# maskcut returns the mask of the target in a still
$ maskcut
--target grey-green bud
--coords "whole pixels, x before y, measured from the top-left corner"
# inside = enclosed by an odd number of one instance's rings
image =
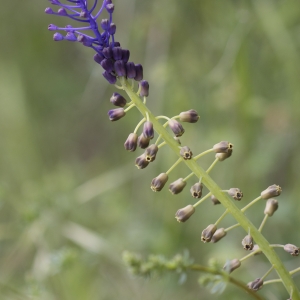
[[[284,250],[293,256],[298,256],[299,254],[300,248],[292,244],[287,244],[284,246]]]
[[[158,152],[158,146],[154,144],[151,145],[146,149],[144,155],[145,153],[145,159],[149,162],[153,162],[155,160],[157,152]]]
[[[181,124],[177,121],[172,119],[170,120],[169,120],[168,124],[171,129],[175,135],[177,137],[178,137],[182,136],[185,131]]]
[[[180,151],[180,155],[182,156],[184,160],[189,160],[191,159],[193,154],[189,147],[185,146],[183,147],[181,147]]]
[[[172,183],[171,183],[169,187],[169,191],[173,194],[177,194],[181,192],[184,188],[186,186],[186,182],[182,180],[184,179],[182,178],[180,178],[178,179]]]
[[[179,113],[180,121],[185,122],[193,123],[197,122],[199,118],[200,118],[198,114],[195,110],[192,109],[184,112]]]
[[[227,141],[222,141],[218,143],[213,146],[213,150],[217,153],[227,153],[233,150],[233,144],[232,144]]]
[[[227,272],[229,273],[233,272],[233,271],[241,266],[241,264],[240,260],[236,259],[232,259],[234,260],[227,261],[224,266],[223,269]]]
[[[240,201],[242,199],[243,195],[242,191],[238,188],[230,188],[228,191],[228,195],[232,197],[234,199]]]
[[[125,149],[132,152],[136,150],[138,137],[136,133],[130,133],[127,139],[124,144]]]
[[[190,190],[192,197],[197,198],[201,198],[202,194],[203,184],[198,182],[199,183],[194,184],[191,188]]]
[[[211,200],[214,205],[216,205],[222,203],[213,195],[211,195]]]
[[[258,278],[253,281],[248,283],[247,286],[248,288],[252,290],[257,291],[262,288],[263,284],[263,280],[259,278]]]
[[[138,138],[137,144],[140,148],[144,149],[148,147],[150,142],[150,139],[146,138],[143,134],[143,132]]]
[[[278,201],[275,199],[271,198],[267,200],[265,210],[264,209],[264,214],[269,215],[267,216],[272,216],[274,213],[278,208]]]
[[[178,222],[184,222],[188,220],[195,211],[195,209],[193,205],[188,205],[185,207],[180,209],[176,212],[175,217]]]
[[[136,167],[139,169],[143,169],[147,167],[149,163],[150,162],[146,160],[146,158],[145,153],[140,156],[136,158],[135,163]]]
[[[252,236],[248,234],[247,237],[246,235],[242,241],[243,248],[246,250],[252,250],[254,246],[253,240]]]
[[[168,179],[168,175],[165,173],[161,173],[161,174],[154,178],[151,183],[151,189],[156,192],[157,191],[161,191]]]
[[[261,198],[264,199],[270,199],[268,198],[279,196],[281,194],[282,190],[280,186],[274,184],[274,185],[269,186],[267,189],[262,192],[261,193]]]
[[[232,149],[229,149],[227,153],[217,153],[215,156],[216,159],[217,157],[219,161],[223,161],[231,156],[233,151]]]
[[[215,243],[217,242],[227,235],[227,233],[224,228],[221,228],[217,229],[213,236],[211,240],[211,243]]]
[[[204,243],[209,242],[210,242],[213,236],[217,229],[216,225],[214,224],[212,224],[207,227],[207,228],[202,231],[201,239]]]

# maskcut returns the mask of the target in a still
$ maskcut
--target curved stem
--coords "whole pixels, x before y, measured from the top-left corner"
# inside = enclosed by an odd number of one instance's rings
[[[214,150],[213,149],[209,149],[201,153],[196,156],[195,155],[193,159],[196,160],[197,160],[203,156],[209,153],[214,152]]]
[[[170,168],[169,170],[164,173],[169,174],[182,160],[183,162],[183,158],[181,156]]]
[[[204,201],[211,196],[212,193],[210,192],[200,200],[193,205],[194,209],[195,208]]]
[[[269,215],[267,214],[266,214],[258,230],[260,232],[261,232],[267,220]]]
[[[247,205],[243,208],[242,207],[241,211],[244,212],[250,207],[260,200],[261,198],[261,196],[258,197],[252,201]]]

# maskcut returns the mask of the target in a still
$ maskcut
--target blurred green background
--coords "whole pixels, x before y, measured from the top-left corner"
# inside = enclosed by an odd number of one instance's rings
[[[187,223],[178,224],[173,215],[179,208],[194,202],[189,193],[192,180],[181,194],[172,197],[166,188],[159,193],[153,193],[149,188],[152,178],[169,168],[177,158],[166,148],[160,150],[157,160],[144,170],[137,170],[133,161],[142,151],[131,153],[124,151],[123,143],[140,119],[138,112],[133,110],[122,120],[112,123],[108,120],[107,111],[112,108],[109,98],[116,89],[104,80],[101,68],[93,62],[93,52],[79,44],[52,42],[52,32],[47,31],[48,24],[66,25],[70,21],[43,14],[48,1],[4,1],[0,12],[1,36],[0,62],[0,299],[89,300],[238,299],[250,297],[230,285],[221,296],[211,295],[197,283],[199,274],[189,273],[185,284],[178,284],[179,275],[171,274],[159,279],[143,279],[131,277],[121,259],[122,251],[127,250],[138,252],[145,256],[160,253],[170,257],[187,249],[197,262],[207,266],[209,258],[216,258],[223,264],[227,259],[240,258],[245,255],[240,242],[246,233],[241,229],[232,230],[225,239],[216,244],[203,244],[200,240],[201,231],[216,220],[223,211],[222,207],[204,203]],[[186,132],[181,140],[184,145],[189,145],[196,155],[222,140],[229,140],[235,147],[233,156],[215,167],[211,175],[223,188],[238,187],[244,192],[244,199],[238,205],[243,206],[274,182],[283,187],[283,192],[279,199],[279,209],[263,229],[270,243],[299,244],[299,217],[300,115],[300,3],[292,0],[237,1],[189,0],[115,0],[114,20],[117,25],[117,40],[131,51],[131,60],[144,65],[144,78],[150,82],[149,108],[156,114],[172,116],[193,107],[202,116],[199,123],[185,125]],[[264,257],[255,256],[232,274],[247,283],[263,275],[269,267]],[[265,286],[260,294],[271,300],[289,298],[281,284]],[[264,201],[246,212],[258,227],[263,217]],[[289,269],[299,266],[299,259],[278,251]],[[182,166],[171,174],[170,181],[187,175],[189,171]],[[209,155],[200,162],[206,168],[214,160],[213,155]],[[234,225],[234,220],[229,217],[222,222],[222,226]],[[300,276],[294,279],[300,285]],[[273,272],[269,278],[277,278]]]

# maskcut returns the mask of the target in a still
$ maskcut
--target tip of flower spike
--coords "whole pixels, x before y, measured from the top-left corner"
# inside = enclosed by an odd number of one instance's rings
[[[64,40],[64,36],[63,35],[59,33],[55,33],[53,36],[53,40],[56,41],[60,41]]]
[[[107,5],[106,3],[106,8],[107,12],[111,14],[112,12],[113,14],[114,8],[114,4],[110,3],[108,3]]]
[[[58,29],[58,27],[56,25],[52,24],[51,23],[48,27],[48,30],[53,31],[59,30]]]
[[[75,41],[73,42],[77,41],[77,39],[76,35],[72,32],[68,32],[65,37],[66,40],[71,41]]]
[[[52,14],[55,12],[51,9],[53,8],[48,7],[45,9],[45,13],[48,14]]]

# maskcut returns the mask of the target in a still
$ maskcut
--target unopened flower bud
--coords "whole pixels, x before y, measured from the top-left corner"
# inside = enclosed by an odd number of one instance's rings
[[[189,205],[185,207],[180,209],[176,212],[175,217],[178,222],[184,222],[188,220],[195,211],[195,209],[193,205]]]
[[[156,192],[157,191],[161,191],[168,179],[168,175],[165,173],[161,173],[161,174],[154,178],[151,183],[151,189]]]
[[[143,134],[143,132],[138,138],[138,139],[137,143],[140,148],[144,149],[148,147],[150,142],[150,139],[146,138]]]
[[[125,98],[118,93],[115,92],[110,99],[110,101],[113,105],[121,107],[124,107],[125,106],[127,102]]]
[[[232,144],[227,141],[222,141],[218,143],[213,146],[213,150],[217,153],[228,153],[231,149],[231,152],[233,148],[233,144]]]
[[[264,214],[269,215],[267,216],[272,216],[274,213],[278,208],[278,201],[275,199],[271,198],[267,200],[265,210],[264,209]]]
[[[211,195],[211,200],[214,205],[216,205],[222,203],[213,195]]]
[[[261,251],[259,246],[256,244],[252,247],[254,248],[250,251],[255,252],[257,252],[253,255],[257,255],[262,253],[262,251]]]
[[[146,137],[148,139],[153,139],[154,135],[153,123],[149,121],[146,121],[144,124],[143,129],[143,133],[144,137]]]
[[[182,146],[180,150],[180,154],[184,159],[185,160],[189,160],[191,159],[193,154],[189,147],[185,146],[183,148]]]
[[[127,77],[131,79],[135,77],[136,75],[135,64],[132,62],[127,62],[126,65],[126,69]]]
[[[224,228],[220,228],[218,229],[217,229],[213,236],[211,240],[211,243],[215,243],[219,241],[221,239],[227,235],[227,233]]]
[[[233,272],[233,271],[241,266],[241,264],[240,260],[236,259],[232,259],[234,260],[227,261],[224,266],[223,269],[227,272],[229,273]]]
[[[139,95],[142,97],[148,97],[149,93],[149,85],[148,81],[144,80],[142,80],[141,82],[140,80],[139,87],[140,91]]]
[[[116,73],[118,77],[125,77],[126,75],[126,66],[124,61],[122,60],[117,60],[116,62],[115,60],[114,67],[115,73]]]
[[[186,186],[186,182],[182,180],[184,179],[182,178],[180,178],[178,179],[172,183],[171,183],[169,187],[169,191],[173,194],[177,194],[181,192],[184,188]]]
[[[289,253],[293,256],[298,256],[299,254],[300,248],[292,244],[287,244],[284,246],[284,250]]]
[[[147,167],[149,163],[149,162],[150,161],[146,160],[145,153],[140,156],[136,158],[135,163],[136,167],[139,169],[143,169]]]
[[[136,77],[135,75],[134,80],[139,81],[143,79],[143,68],[141,64],[137,64],[135,65]]]
[[[116,121],[120,119],[126,115],[126,114],[123,108],[119,108],[115,109],[109,110],[108,114],[110,121]]]
[[[154,144],[150,145],[145,151],[145,159],[149,162],[153,162],[155,160],[157,152],[158,152],[158,146]]]
[[[178,121],[171,119],[168,123],[169,126],[175,135],[177,137],[178,137],[182,136],[185,131],[181,124]]]
[[[197,198],[201,198],[202,194],[203,184],[198,182],[199,183],[194,184],[191,188],[190,190],[192,197]]]
[[[269,186],[267,189],[262,192],[261,193],[261,198],[264,199],[268,199],[272,197],[275,197],[280,195],[282,190],[280,186],[274,184],[274,185]]]
[[[217,157],[219,161],[223,161],[231,156],[233,151],[232,149],[228,149],[228,152],[226,153],[217,153],[215,156],[216,159]]]
[[[251,235],[247,235],[247,237],[246,235],[242,241],[243,248],[246,250],[252,250],[254,246],[253,241],[253,239]]]
[[[199,118],[200,118],[198,114],[195,110],[192,109],[184,112],[179,113],[180,121],[185,122],[193,123],[197,122]]]
[[[217,229],[216,225],[214,224],[212,224],[207,227],[207,228],[202,231],[201,239],[204,243],[209,242],[210,242],[213,236]]]
[[[228,195],[232,197],[234,199],[240,201],[242,199],[243,195],[243,194],[240,189],[236,188],[230,188],[228,191]]]
[[[253,281],[248,283],[247,286],[248,288],[252,290],[257,291],[261,288],[262,288],[263,284],[263,280],[259,278],[258,278]]]
[[[124,144],[125,149],[132,152],[136,150],[137,145],[137,141],[138,137],[136,133],[130,133],[127,139]]]

